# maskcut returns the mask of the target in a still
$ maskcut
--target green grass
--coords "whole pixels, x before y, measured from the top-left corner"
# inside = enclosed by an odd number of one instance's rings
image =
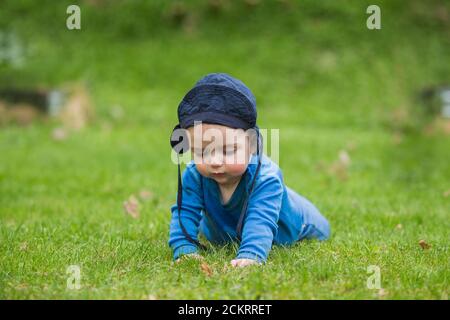
[[[56,141],[50,137],[57,121],[40,121],[26,127],[11,125],[0,127],[0,299],[57,298],[145,299],[152,295],[159,299],[208,299],[225,298],[272,299],[449,299],[449,236],[450,198],[443,195],[450,188],[449,137],[443,134],[425,135],[422,122],[411,127],[390,120],[395,109],[406,108],[414,119],[416,92],[425,86],[449,81],[450,22],[436,17],[443,3],[415,1],[405,7],[402,1],[382,1],[382,31],[367,31],[365,24],[367,2],[329,1],[319,5],[309,0],[289,11],[276,1],[251,9],[242,4],[231,5],[223,13],[213,14],[199,0],[186,8],[193,16],[193,26],[178,27],[167,18],[171,5],[141,4],[136,10],[128,0],[100,10],[82,2],[82,31],[70,32],[64,29],[66,2],[52,6],[50,1],[37,5],[30,1],[5,1],[0,12],[0,21],[27,42],[26,63],[21,67],[0,66],[0,84],[57,86],[63,83],[82,81],[88,85],[96,112],[96,120],[81,132],[71,132],[65,141]],[[219,71],[228,72],[245,81],[257,96],[260,128],[280,128],[280,163],[287,185],[312,200],[330,221],[333,236],[326,242],[307,241],[288,248],[274,247],[265,266],[238,270],[224,268],[234,256],[236,247],[213,247],[203,254],[213,273],[209,276],[201,271],[199,262],[190,261],[174,266],[167,242],[171,207],[176,197],[176,166],[170,162],[169,134],[176,121],[176,106],[184,94],[201,75]],[[133,219],[123,213],[122,202],[143,189],[152,191],[154,197],[141,203],[141,218]],[[352,159],[345,181],[328,170],[344,148]],[[380,266],[382,293],[366,288],[369,265]],[[81,266],[81,290],[67,290],[67,266]],[[123,107],[124,116],[116,120],[109,110],[117,104]],[[423,238],[432,248],[423,251],[418,243]],[[395,132],[402,132],[401,143],[395,141]]]

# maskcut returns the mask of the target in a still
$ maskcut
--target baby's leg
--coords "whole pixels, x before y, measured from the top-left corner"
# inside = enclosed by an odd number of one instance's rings
[[[302,210],[303,216],[303,222],[299,237],[299,240],[306,239],[312,239],[325,240],[329,238],[330,234],[330,227],[328,221],[310,201],[302,196],[297,194],[299,198],[300,204]]]

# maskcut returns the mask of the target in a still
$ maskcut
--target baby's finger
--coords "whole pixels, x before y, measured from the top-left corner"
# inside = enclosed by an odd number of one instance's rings
[[[250,259],[236,259],[232,261],[232,265],[235,267],[244,267],[252,265],[259,264],[256,260]]]
[[[175,259],[175,263],[179,263],[183,260],[187,260],[188,259],[193,258],[197,260],[203,260],[203,256],[200,255],[196,253],[190,253],[192,254],[187,254],[183,255],[176,260]]]
[[[235,267],[237,266],[239,261],[237,259],[233,259],[231,262],[231,264],[234,268]]]
[[[246,259],[235,259],[231,261],[231,265],[234,267],[242,267],[247,265],[247,263]]]

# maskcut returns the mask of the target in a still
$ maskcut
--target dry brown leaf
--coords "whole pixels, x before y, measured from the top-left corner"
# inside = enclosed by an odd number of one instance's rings
[[[385,289],[381,288],[380,290],[379,288],[378,295],[381,299],[382,298],[388,295],[388,293]]]
[[[207,276],[212,276],[213,272],[210,266],[205,262],[203,262],[200,267],[202,272]]]
[[[131,195],[128,200],[126,200],[123,204],[124,209],[126,214],[130,215],[131,217],[135,219],[139,218],[140,215],[139,210],[139,202],[137,198],[133,195]]]
[[[443,193],[444,198],[445,197],[449,197],[450,195],[450,189],[446,191]]]
[[[26,242],[22,242],[24,243],[21,243],[19,247],[20,251],[27,251],[28,249],[28,243]]]
[[[15,288],[18,290],[23,290],[28,288],[28,284],[26,283],[22,283],[18,284]]]
[[[419,241],[419,244],[423,250],[429,249],[432,246],[426,242],[426,241],[422,239],[422,240]]]

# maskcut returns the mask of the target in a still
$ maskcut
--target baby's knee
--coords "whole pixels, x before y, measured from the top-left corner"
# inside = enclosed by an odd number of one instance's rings
[[[330,226],[329,222],[322,216],[319,217],[321,218],[317,217],[314,221],[311,221],[308,223],[303,224],[300,239],[310,239],[325,240],[329,239],[331,233]]]

